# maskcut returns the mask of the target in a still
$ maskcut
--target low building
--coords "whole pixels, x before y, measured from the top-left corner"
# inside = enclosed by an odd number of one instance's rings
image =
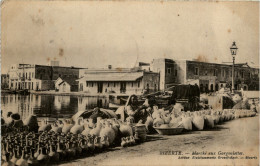
[[[1,89],[8,89],[9,85],[9,75],[7,74],[1,74]]]
[[[232,65],[212,63],[196,61],[186,60],[157,59],[155,59],[151,64],[152,71],[160,71],[160,84],[161,90],[166,90],[170,86],[178,84],[196,84],[200,86],[201,92],[217,91],[223,87],[231,88],[232,83]],[[245,63],[246,64],[236,64],[234,70],[234,86],[235,90],[239,90],[242,88],[245,90],[259,90],[259,68],[253,68],[249,66]]]
[[[9,78],[9,89],[19,89],[40,90],[54,90],[55,88],[55,80],[56,80],[60,77],[70,79],[78,79],[79,77],[79,69],[83,69],[81,68],[70,67],[54,66],[37,65],[27,64],[15,64],[17,65],[12,65],[8,73],[10,77]]]
[[[69,92],[73,92],[78,91],[78,81],[77,83],[76,78],[63,78],[59,77],[55,82],[55,91],[61,92],[65,93],[64,92],[68,93]]]
[[[97,70],[99,69],[93,70],[85,70],[81,72],[83,77],[78,79],[79,85],[79,91],[93,94],[98,93],[102,93],[133,94],[137,94],[150,93],[159,90],[159,73],[151,72],[150,71],[138,70],[141,68],[136,68],[134,69],[111,69]]]

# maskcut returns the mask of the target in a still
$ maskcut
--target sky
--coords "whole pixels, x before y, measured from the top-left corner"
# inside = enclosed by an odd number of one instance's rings
[[[134,67],[139,61],[146,62],[150,62],[154,59],[159,58],[186,59],[197,59],[204,61],[218,63],[227,62],[231,62],[232,59],[229,48],[235,40],[238,48],[236,59],[236,63],[243,63],[248,62],[250,66],[259,66],[259,2],[199,2],[139,1],[21,1],[10,1],[4,1],[1,7],[1,67],[2,73],[6,73],[11,64],[22,63],[39,64],[46,65],[52,60],[58,60],[62,66],[70,66],[92,68],[98,67],[99,68],[111,65],[114,67]]]

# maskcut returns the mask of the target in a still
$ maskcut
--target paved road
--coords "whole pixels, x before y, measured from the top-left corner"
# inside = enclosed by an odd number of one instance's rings
[[[105,152],[89,157],[83,159],[79,159],[69,163],[64,163],[60,165],[90,165],[88,166],[97,165],[119,165],[117,166],[126,165],[181,165],[254,165],[258,165],[259,161],[259,138],[259,116],[251,117],[233,120],[217,126],[213,130],[199,131],[195,131],[173,136],[166,136],[152,135],[148,137],[148,141],[142,144],[131,147],[123,148],[115,148]],[[198,158],[213,157],[210,159],[192,159],[193,156]],[[247,157],[257,157],[257,159],[244,159]],[[230,159],[230,157],[239,157],[237,159]],[[192,155],[192,153],[198,153],[198,155]],[[227,152],[232,154],[225,155]],[[212,155],[208,155],[210,151]],[[178,154],[180,150],[181,155]],[[177,159],[179,158],[185,158],[183,159]],[[229,157],[228,159],[224,157]]]

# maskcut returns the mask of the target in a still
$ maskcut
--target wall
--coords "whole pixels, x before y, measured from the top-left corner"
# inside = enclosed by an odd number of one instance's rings
[[[79,78],[79,70],[78,68],[64,67],[53,66],[52,69],[53,71],[52,80],[56,80],[59,78],[57,77],[62,77],[62,78],[66,77],[73,78]]]
[[[151,64],[151,70],[154,72],[160,73],[159,78],[161,79],[159,80],[160,84],[159,83],[160,90],[164,90],[165,89],[169,86],[176,83],[176,78],[175,73],[176,65],[174,61],[170,59],[161,58],[159,59],[154,59]],[[168,73],[168,68],[171,71],[169,72]]]
[[[164,59],[160,58],[162,59],[154,59],[151,64],[151,69],[153,72],[157,72],[160,73],[160,83],[159,88],[160,86],[160,90],[164,90],[165,88],[165,69],[166,71],[165,63],[165,59]]]
[[[147,85],[149,85],[149,89],[148,91],[149,93],[153,92],[158,91],[160,87],[159,86],[159,73],[144,72],[143,81],[143,89],[147,91]]]
[[[243,91],[242,94],[242,96],[245,96],[247,98],[258,98],[259,100],[259,91]]]
[[[7,74],[1,74],[1,89],[7,89],[9,86],[9,75]]]
[[[178,71],[177,82],[181,84],[184,84],[192,82],[199,82],[194,80],[199,80],[200,84],[203,84],[203,86],[207,86],[205,85],[208,84],[208,88],[210,91],[211,87],[211,83],[213,85],[213,89],[215,92],[216,86],[220,87],[217,89],[220,89],[222,84],[224,88],[225,87],[231,87],[232,77],[232,67],[231,65],[219,64],[202,62],[194,61],[188,61],[184,60],[186,61],[176,61]],[[236,89],[240,90],[242,86],[243,87],[247,88],[246,89],[250,88],[248,85],[253,82],[255,85],[259,85],[259,81],[255,81],[260,78],[259,77],[258,69],[250,68],[246,66],[235,66],[234,84]],[[195,74],[195,69],[198,68],[198,75]],[[209,82],[207,83],[203,83],[203,80],[207,80]]]
[[[55,89],[54,85],[55,87],[54,82],[53,80],[41,80],[41,85],[40,89],[43,90],[54,90]]]
[[[187,67],[186,60],[177,60],[176,62],[175,60],[177,72],[178,73],[176,79],[176,83],[179,84],[186,84],[187,80],[187,79],[191,79],[189,78],[187,78],[186,75],[187,71]]]
[[[142,87],[143,87],[142,79],[139,80],[135,81],[134,81],[132,87],[132,82],[126,82],[126,94],[141,94],[143,89]],[[114,92],[119,94],[120,92],[120,82],[109,82],[103,82],[103,93],[108,93],[114,91]],[[98,86],[97,82],[93,82],[93,88],[92,86],[92,82],[88,82],[88,87],[86,81],[79,81],[79,90],[80,88],[80,84],[83,84],[83,92],[89,93],[92,94],[96,94],[98,91]],[[138,88],[138,82],[140,82],[140,86]],[[109,83],[109,87],[108,84],[108,83]]]
[[[68,83],[64,82],[63,83],[59,85],[59,92],[66,93],[71,91],[71,89],[70,91],[71,87]]]
[[[47,66],[35,65],[35,77],[36,79],[45,80],[52,80],[52,71],[51,66]]]
[[[63,80],[61,78],[57,78],[59,79],[55,80],[55,90],[58,90],[59,89],[59,85]]]
[[[176,83],[176,77],[175,72],[176,66],[174,61],[169,59],[165,59],[165,88],[167,88],[173,84]]]

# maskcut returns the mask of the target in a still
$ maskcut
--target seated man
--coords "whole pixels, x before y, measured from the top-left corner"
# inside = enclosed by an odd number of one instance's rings
[[[132,96],[130,100],[130,101],[126,107],[126,114],[129,116],[134,118],[134,122],[136,123],[140,120],[144,120],[142,121],[145,122],[148,115],[147,110],[146,112],[146,108],[150,107],[149,106],[148,99],[147,100],[143,105],[139,106],[138,107],[138,103],[137,96]]]
[[[143,104],[139,106],[139,105],[138,101],[137,96],[133,95],[131,96],[130,96],[126,104],[126,106],[118,108],[118,109],[116,112],[117,116],[118,114],[120,118],[122,121],[125,121],[127,117],[129,117],[133,118],[135,123],[136,123],[140,120],[142,120],[142,122],[145,122],[149,114],[151,114],[151,110],[152,104],[153,106],[152,100],[148,99],[147,98]]]

